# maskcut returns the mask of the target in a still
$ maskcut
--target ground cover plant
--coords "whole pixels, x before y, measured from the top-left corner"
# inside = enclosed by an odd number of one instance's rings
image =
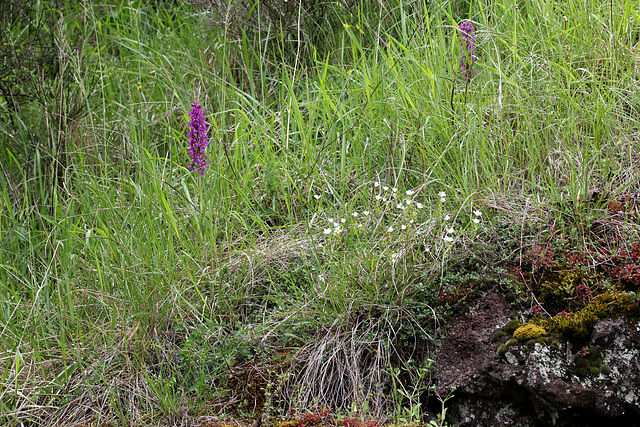
[[[528,323],[519,325],[496,344],[555,333],[578,341],[601,316],[637,316],[640,266],[637,199],[639,131],[640,10],[636,1],[389,0],[369,1],[218,0],[182,2],[139,0],[65,2],[2,2],[0,17],[0,166],[0,421],[7,425],[201,425],[228,418],[303,426],[320,425],[367,426],[424,421],[427,406],[441,413],[432,425],[444,425],[444,396],[435,395],[433,355],[449,314],[485,289],[498,287],[528,313]],[[604,300],[618,303],[615,313],[599,308]]]

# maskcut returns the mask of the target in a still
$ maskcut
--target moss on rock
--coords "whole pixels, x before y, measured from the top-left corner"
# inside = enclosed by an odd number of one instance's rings
[[[490,338],[490,342],[495,343],[499,341],[501,339],[506,335],[503,329],[502,329],[499,328],[494,330]]]
[[[530,339],[534,339],[546,335],[547,331],[543,327],[530,323],[520,327],[514,331],[513,337],[518,340],[523,341],[529,340]]]
[[[514,320],[509,321],[502,329],[506,334],[511,335],[520,327],[522,326],[522,323],[516,319],[512,319]]]
[[[601,355],[601,349],[598,347],[585,347],[574,355],[575,363],[575,371],[578,376],[584,376],[588,374],[599,374],[603,365],[603,361]]]
[[[627,294],[613,294],[608,293],[599,295],[590,302],[582,309],[574,313],[561,313],[549,319],[543,319],[536,322],[542,327],[549,331],[555,331],[569,338],[577,340],[583,340],[587,338],[593,326],[599,321],[605,318],[614,318],[626,315],[632,315],[637,312],[637,308],[631,296]]]

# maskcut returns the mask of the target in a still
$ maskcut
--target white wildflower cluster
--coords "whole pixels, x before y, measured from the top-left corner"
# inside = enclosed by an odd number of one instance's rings
[[[444,225],[444,232],[442,238],[444,241],[449,243],[455,241],[456,230],[453,225],[449,225],[449,223],[452,219],[451,215],[447,213],[442,217]],[[472,209],[471,221],[470,222],[474,224],[479,224],[481,221],[482,212],[477,209]],[[442,204],[446,203],[446,193],[441,191],[438,195]]]
[[[417,192],[411,189],[400,193],[396,187],[391,187],[375,182],[374,185],[373,209],[376,214],[377,218],[381,218],[380,224],[385,224],[384,228],[386,233],[392,233],[397,232],[404,234],[415,226],[416,220],[418,216],[418,211],[424,209],[424,204],[416,198]]]
[[[377,231],[387,235],[392,234],[406,234],[411,228],[415,226],[419,211],[425,208],[423,203],[416,198],[417,190],[398,191],[400,189],[374,181],[371,188],[370,204],[365,206],[356,206],[357,202],[346,204],[339,218],[329,217],[324,220],[316,221],[316,223],[322,223],[322,234],[326,236],[336,236],[360,230],[370,233]],[[314,200],[320,201],[322,195],[313,195]],[[334,210],[332,215],[337,215]],[[309,225],[315,228],[314,224]]]
[[[330,217],[317,221],[309,226],[316,228],[320,223],[322,234],[328,238],[348,235],[369,238],[374,234],[379,233],[383,239],[390,239],[389,243],[406,241],[415,230],[416,222],[428,220],[428,216],[419,214],[426,207],[418,196],[418,190],[410,189],[403,192],[397,188],[378,182],[374,182],[371,187],[372,191],[369,197],[370,205],[362,206],[362,201],[347,203],[338,217]],[[482,212],[476,208],[472,208],[469,222],[460,221],[462,209],[455,212],[448,212],[447,195],[443,190],[433,196],[430,205],[436,209],[428,215],[439,225],[438,229],[442,240],[447,243],[453,243],[458,236],[464,235],[468,227],[481,222]],[[321,195],[314,195],[314,200],[321,200]],[[456,231],[461,223],[463,228]],[[333,215],[337,215],[336,211],[332,211]]]
[[[480,223],[480,218],[482,214],[482,212],[478,210],[474,209],[472,212],[475,217],[473,219],[472,217],[472,222],[476,224]]]
[[[333,218],[328,218],[327,220],[329,227],[323,229],[323,234],[328,235],[333,234],[337,235],[341,234],[344,230],[344,226],[348,219],[344,218],[335,219]]]

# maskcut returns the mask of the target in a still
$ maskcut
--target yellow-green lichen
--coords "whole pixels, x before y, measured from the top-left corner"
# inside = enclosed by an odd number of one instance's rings
[[[528,324],[523,326],[522,326],[515,330],[513,336],[516,340],[524,341],[537,338],[546,335],[547,331],[543,327],[533,324]]]
[[[599,295],[582,309],[574,313],[561,313],[549,319],[544,319],[539,321],[540,326],[549,331],[555,331],[560,333],[565,336],[578,340],[583,340],[587,338],[592,327],[599,321],[605,318],[613,318],[625,315],[635,315],[637,312],[637,308],[631,296],[627,294],[614,294],[609,293]]]

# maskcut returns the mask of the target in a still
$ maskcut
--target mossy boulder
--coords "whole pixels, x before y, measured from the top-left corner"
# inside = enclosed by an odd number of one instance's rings
[[[496,325],[504,325],[515,316],[504,295],[491,292],[476,301],[467,315],[452,317],[446,334],[441,341],[437,358],[437,388],[442,395],[456,387],[456,396],[448,406],[447,417],[451,425],[468,426],[492,426],[499,417],[504,417],[512,425],[632,425],[640,416],[640,394],[636,392],[640,383],[640,335],[636,316],[624,315],[614,318],[605,318],[590,327],[592,332],[584,343],[572,343],[558,333],[541,325],[541,316],[527,322],[548,331],[547,335],[525,341],[518,341],[509,334],[496,333],[492,342],[488,339],[496,330]],[[624,307],[625,300],[617,297],[608,300],[601,296],[589,310],[600,316]],[[544,396],[544,400],[532,405],[530,400],[521,396]]]

